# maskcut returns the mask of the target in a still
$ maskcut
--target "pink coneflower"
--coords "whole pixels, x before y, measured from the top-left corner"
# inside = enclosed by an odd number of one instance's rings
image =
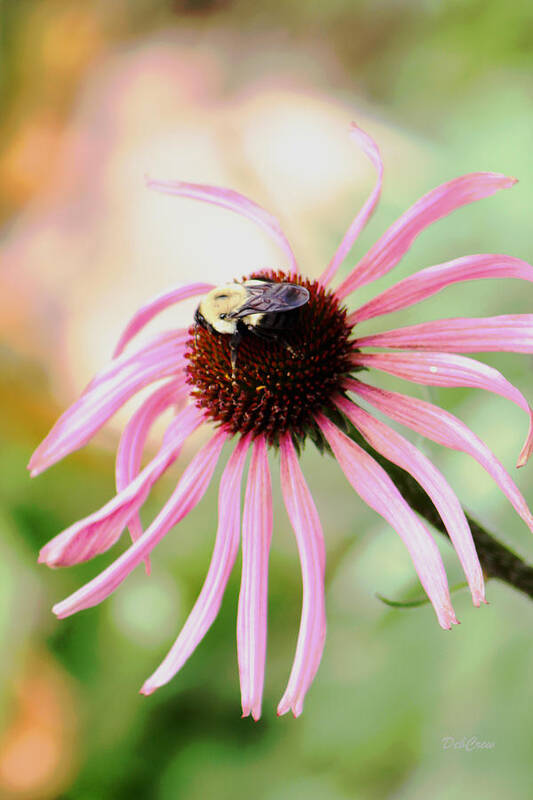
[[[170,652],[140,690],[146,695],[168,682],[188,659],[216,617],[237,552],[242,528],[242,573],[237,622],[237,640],[243,716],[260,717],[266,649],[268,560],[273,522],[268,447],[279,449],[282,493],[299,549],[303,583],[302,615],[293,668],[277,714],[299,713],[322,656],[326,627],[324,592],[325,547],[318,513],[298,462],[297,452],[307,437],[331,450],[354,490],[398,532],[405,544],[442,628],[448,629],[456,622],[442,560],[432,535],[404,499],[384,469],[340,428],[348,420],[377,452],[412,475],[435,504],[460,560],[476,607],[484,600],[484,579],[469,527],[456,495],[438,469],[409,441],[360,406],[361,401],[426,437],[445,446],[468,453],[484,467],[531,530],[533,518],[522,495],[503,466],[480,439],[454,416],[426,401],[371,386],[361,379],[362,369],[373,368],[422,385],[477,387],[500,394],[522,407],[529,417],[529,432],[517,464],[525,464],[533,449],[532,412],[524,396],[495,369],[457,353],[488,351],[533,352],[533,314],[468,319],[446,319],[360,337],[358,323],[416,304],[455,282],[484,278],[518,278],[533,282],[533,268],[522,260],[502,255],[471,255],[419,271],[350,313],[343,302],[360,287],[386,274],[400,261],[422,229],[456,209],[514,184],[515,180],[496,173],[472,173],[443,184],[420,199],[393,224],[334,291],[329,286],[379,201],[383,169],[378,147],[369,136],[353,124],[351,134],[377,169],[377,183],[318,282],[301,277],[293,252],[276,219],[252,201],[231,190],[186,183],[149,181],[150,186],[163,192],[216,204],[248,217],[262,227],[282,249],[289,263],[285,271],[261,270],[247,276],[302,285],[309,291],[309,302],[300,309],[299,324],[281,341],[245,336],[240,344],[236,369],[232,376],[229,337],[200,326],[161,333],[136,350],[123,352],[138,332],[160,311],[188,297],[204,295],[215,287],[202,282],[172,289],[141,308],[126,327],[110,364],[92,381],[75,404],[66,411],[30,459],[32,477],[81,446],[131,397],[147,385],[163,380],[130,419],[119,443],[116,465],[117,495],[98,511],[59,534],[42,549],[39,560],[51,566],[73,565],[110,549],[127,525],[134,543],[97,577],[53,608],[60,619],[98,603],[110,595],[132,570],[149,556],[156,544],[199,503],[209,484],[225,442],[237,441],[221,477],[219,493],[219,521],[211,564],[198,600]],[[174,491],[151,525],[143,532],[138,513],[153,484],[179,455],[187,438],[202,424],[213,433],[187,466]],[[151,426],[170,407],[177,409],[157,455],[141,470],[143,449]],[[241,483],[248,450],[252,452],[240,525]]]

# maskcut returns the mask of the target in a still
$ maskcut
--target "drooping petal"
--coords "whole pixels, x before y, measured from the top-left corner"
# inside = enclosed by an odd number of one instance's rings
[[[522,393],[508,381],[495,369],[483,363],[464,356],[434,352],[385,353],[357,353],[352,354],[353,365],[378,369],[401,378],[420,384],[447,387],[464,387],[479,388],[495,393],[512,401],[527,413],[530,421],[528,434],[517,463],[517,467],[524,466],[533,451],[533,412]]]
[[[219,521],[212,558],[205,581],[199,596],[175,643],[157,670],[147,679],[141,690],[141,694],[148,695],[171,680],[191,655],[206,634],[218,613],[225,589],[238,552],[240,533],[240,500],[242,475],[250,440],[246,437],[239,441],[222,475],[219,492]]]
[[[446,447],[467,453],[477,461],[486,470],[509,500],[519,515],[533,532],[533,517],[522,495],[503,466],[485,444],[463,423],[455,416],[426,401],[373,387],[356,380],[347,380],[346,388],[363,398],[388,416],[428,438]]]
[[[325,549],[322,528],[312,496],[302,473],[291,437],[288,433],[281,440],[280,447],[281,463],[280,480],[285,504],[296,538],[301,565],[303,588],[302,613],[295,658],[286,690],[278,706],[277,713],[281,715],[292,709],[295,718],[301,714],[305,695],[313,680],[321,660],[326,634],[325,596],[324,589]]]
[[[143,451],[149,431],[157,418],[166,410],[173,405],[177,407],[188,395],[188,388],[183,377],[163,385],[154,392],[150,396],[133,415],[126,426],[121,436],[117,450],[115,472],[117,492],[121,492],[136,478],[140,471]],[[128,520],[128,527],[132,541],[137,540],[143,531],[139,513],[137,510]],[[151,570],[148,558],[146,564],[147,574]],[[179,457],[179,451],[176,451],[175,457]]]
[[[428,226],[462,206],[489,196],[501,189],[511,187],[517,180],[497,173],[481,172],[464,175],[439,186],[425,195],[406,211],[385,233],[361,260],[335,293],[339,299],[343,299],[356,289],[384,275],[396,265],[410,248],[417,236]]]
[[[293,272],[298,273],[299,271],[296,259],[288,241],[283,232],[277,219],[263,208],[245,196],[235,191],[221,187],[175,181],[162,181],[148,178],[147,183],[148,187],[167,194],[174,195],[205,202],[222,207],[241,215],[251,220],[261,227],[284,252],[288,258]]]
[[[205,294],[215,288],[213,284],[196,282],[192,284],[176,287],[171,290],[162,293],[155,297],[143,306],[136,312],[127,325],[120,338],[113,353],[113,358],[117,358],[124,350],[133,337],[152,320],[155,316],[170,306],[188,298]]]
[[[267,630],[267,599],[268,563],[272,529],[272,508],[271,481],[264,437],[257,437],[254,442],[244,504],[242,532],[242,576],[238,607],[237,630],[237,643],[243,717],[250,715],[256,720],[260,719],[264,678]]]
[[[373,458],[344,434],[323,415],[319,414],[316,419],[345,475],[355,490],[365,502],[386,520],[399,534],[408,550],[420,580],[433,606],[441,627],[448,629],[457,622],[451,603],[445,571],[439,551],[430,533],[408,505],[388,475]]]
[[[153,485],[176,458],[183,444],[190,435],[203,421],[202,413],[194,406],[189,406],[180,413],[172,423],[167,441],[157,454],[134,480],[126,485],[116,496],[99,510],[72,525],[45,545],[40,552],[39,561],[53,567],[68,566],[86,561],[106,551],[117,541],[125,526],[145,501]]]
[[[481,279],[504,278],[522,279],[533,283],[533,266],[519,259],[504,255],[484,254],[463,257],[424,269],[394,285],[352,313],[348,318],[347,323],[352,325],[377,316],[381,316],[410,306],[420,302],[455,283]]]
[[[138,564],[142,562],[169,530],[187,515],[200,501],[208,487],[222,448],[229,434],[219,430],[212,438],[194,457],[184,472],[175,490],[159,514],[139,539],[135,542],[117,559],[99,575],[67,598],[53,607],[53,612],[61,619],[81,610],[94,606],[107,598]]]
[[[381,193],[383,174],[383,164],[378,146],[371,137],[354,123],[351,123],[350,133],[352,137],[365,153],[374,166],[377,172],[377,179],[375,187],[359,212],[352,222],[331,261],[319,280],[323,286],[327,286],[331,281],[348,254],[376,208]]]
[[[31,457],[28,467],[33,477],[61,459],[86,444],[90,439],[120,407],[143,387],[155,381],[178,373],[185,366],[184,353],[184,340],[181,331],[159,337],[156,344],[151,343],[132,355],[118,359],[119,365],[115,362],[91,383],[77,401],[61,416],[47,436]]]
[[[533,314],[515,314],[481,318],[452,318],[417,324],[360,338],[356,342],[357,347],[366,347],[409,348],[421,350],[439,350],[445,352],[494,352],[505,351],[510,352],[533,353]]]
[[[434,504],[447,530],[463,568],[470,588],[474,604],[478,606],[485,600],[483,575],[469,526],[459,500],[441,473],[421,451],[397,432],[345,398],[339,397],[336,402],[338,407],[343,411],[373,448],[390,461],[396,464],[413,476],[426,492]]]

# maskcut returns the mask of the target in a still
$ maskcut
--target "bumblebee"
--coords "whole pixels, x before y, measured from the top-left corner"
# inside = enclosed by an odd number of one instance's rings
[[[294,328],[297,323],[298,309],[309,301],[309,292],[305,287],[285,282],[282,283],[258,279],[237,283],[233,283],[215,288],[204,297],[195,313],[195,323],[211,332],[229,336],[232,371],[232,378],[235,374],[238,346],[244,336],[249,334],[268,340],[281,340],[290,349],[284,338],[284,333]]]

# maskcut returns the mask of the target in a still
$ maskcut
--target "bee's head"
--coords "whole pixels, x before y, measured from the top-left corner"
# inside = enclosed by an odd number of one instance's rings
[[[205,296],[198,307],[195,317],[197,323],[222,334],[232,334],[236,332],[237,320],[229,318],[246,300],[247,292],[243,284],[234,283],[215,288]]]

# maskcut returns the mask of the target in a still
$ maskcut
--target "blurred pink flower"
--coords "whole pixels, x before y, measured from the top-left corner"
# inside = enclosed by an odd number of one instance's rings
[[[289,347],[250,336],[240,345],[236,378],[232,381],[228,337],[202,328],[163,332],[130,354],[123,351],[137,333],[160,311],[186,298],[211,291],[211,284],[195,283],[168,291],[141,308],[126,327],[110,364],[91,382],[77,402],[63,415],[29,461],[32,477],[81,446],[131,397],[148,384],[165,379],[133,415],[120,440],[116,465],[117,495],[101,509],[62,532],[42,549],[39,560],[51,566],[75,565],[111,548],[127,525],[134,543],[97,577],[53,608],[59,618],[94,605],[108,597],[166,534],[198,504],[207,489],[224,443],[236,434],[238,440],[223,472],[219,492],[219,521],[212,560],[202,591],[173,648],[140,690],[147,695],[170,680],[190,656],[216,617],[239,546],[241,481],[247,453],[251,451],[242,522],[242,574],[237,623],[237,639],[243,715],[260,717],[266,652],[268,560],[272,529],[271,477],[267,459],[268,446],[280,448],[282,493],[299,549],[303,583],[302,615],[294,665],[277,713],[301,713],[305,696],[319,665],[325,640],[324,543],[318,513],[298,462],[297,448],[307,437],[329,446],[356,493],[394,527],[404,542],[441,626],[447,630],[456,622],[442,560],[432,535],[405,501],[384,469],[339,428],[340,419],[349,420],[375,450],[410,473],[432,499],[447,529],[465,573],[475,606],[484,601],[484,580],[468,524],[457,497],[439,470],[409,441],[347,397],[364,400],[394,420],[447,447],[468,453],[484,467],[532,531],[533,517],[515,483],[486,445],[455,416],[425,401],[376,388],[354,376],[362,368],[374,368],[423,385],[477,387],[500,394],[522,407],[529,417],[529,431],[517,464],[525,464],[533,449],[532,411],[522,394],[494,369],[457,353],[480,351],[533,352],[533,314],[471,319],[446,319],[362,337],[353,334],[357,323],[416,304],[455,282],[486,278],[517,278],[533,282],[533,267],[518,259],[502,255],[473,255],[418,271],[349,314],[341,303],[358,288],[384,275],[400,261],[422,229],[456,209],[514,184],[515,180],[496,173],[471,173],[441,185],[414,204],[385,233],[333,292],[328,287],[375,209],[380,195],[383,169],[377,145],[354,124],[350,133],[377,169],[376,187],[350,226],[327,269],[317,282],[301,277],[294,254],[276,219],[250,200],[231,190],[193,184],[149,181],[151,188],[219,205],[254,220],[280,247],[290,264],[287,272],[260,271],[253,274],[305,285],[311,293]],[[189,463],[169,500],[144,533],[137,513],[154,483],[178,456],[183,445],[195,429],[212,421],[218,428]],[[141,470],[142,453],[151,426],[165,409],[178,408],[156,456]],[[367,348],[387,348],[385,353],[367,352]]]

